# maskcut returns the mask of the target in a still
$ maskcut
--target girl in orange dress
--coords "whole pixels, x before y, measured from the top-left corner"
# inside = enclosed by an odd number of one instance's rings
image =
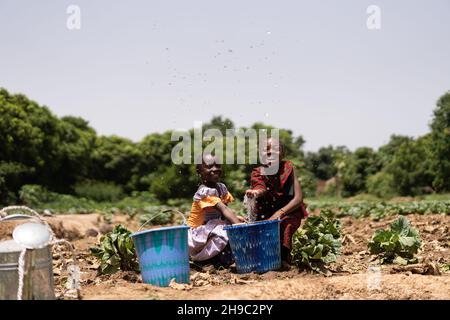
[[[219,181],[222,173],[222,166],[217,163],[217,159],[211,155],[204,155],[202,164],[197,166],[197,172],[201,178],[202,182],[194,196],[190,214],[188,220],[189,229],[188,236],[189,250],[192,261],[202,264],[211,264],[218,266],[229,267],[233,262],[232,254],[229,246],[227,234],[223,227],[227,225],[242,222],[242,218],[238,218],[227,205],[234,200],[233,196],[229,193],[226,186]]]

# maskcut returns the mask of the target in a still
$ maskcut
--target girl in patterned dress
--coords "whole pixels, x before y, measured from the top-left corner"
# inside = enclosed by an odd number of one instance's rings
[[[190,214],[188,219],[189,231],[189,250],[192,261],[202,264],[212,264],[216,266],[228,267],[234,262],[228,242],[227,232],[222,228],[227,225],[241,223],[243,218],[237,217],[227,205],[234,200],[227,188],[220,180],[222,172],[222,166],[218,162],[216,157],[209,154],[204,156],[202,164],[197,165],[197,172],[201,178],[201,184],[194,196]]]

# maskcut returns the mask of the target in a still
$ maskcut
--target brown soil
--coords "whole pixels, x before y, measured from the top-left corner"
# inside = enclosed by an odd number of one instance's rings
[[[388,217],[376,222],[369,218],[357,219],[346,217],[341,219],[344,233],[342,254],[336,263],[331,265],[323,275],[301,272],[294,268],[288,271],[273,271],[262,274],[251,274],[239,275],[232,270],[217,270],[213,269],[199,270],[191,268],[191,285],[174,284],[166,289],[142,283],[140,275],[134,272],[120,272],[110,276],[97,276],[98,261],[90,255],[89,248],[97,244],[102,233],[111,229],[114,224],[121,223],[131,230],[136,231],[140,224],[124,216],[115,216],[112,225],[108,225],[98,213],[88,215],[67,215],[47,218],[58,237],[64,237],[72,242],[76,249],[81,269],[81,299],[314,299],[450,299],[450,272],[442,272],[442,266],[450,264],[450,236],[448,230],[450,216],[436,215],[407,215],[413,226],[418,229],[422,238],[423,247],[418,256],[419,264],[402,267],[394,265],[377,266],[374,257],[367,252],[367,243],[375,230],[387,227],[396,217]],[[59,254],[55,252],[55,280],[57,292],[61,292],[62,284],[66,277]],[[12,223],[0,224],[0,240],[12,230]],[[369,272],[373,268],[378,268],[379,274]],[[65,253],[65,258],[71,258]]]

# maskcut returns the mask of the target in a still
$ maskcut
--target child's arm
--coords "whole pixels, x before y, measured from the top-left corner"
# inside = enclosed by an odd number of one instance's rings
[[[285,206],[276,212],[271,216],[269,220],[272,220],[282,218],[283,216],[288,214],[299,207],[301,204],[303,197],[300,184],[297,178],[296,177],[294,172],[293,171],[294,187],[294,198]]]
[[[231,209],[226,206],[223,202],[218,202],[215,207],[221,211],[225,218],[231,222],[233,224],[241,223],[241,221],[234,213]]]
[[[251,184],[251,189],[247,190],[246,191],[245,193],[247,197],[251,198],[255,198],[263,196],[267,192],[267,188],[264,181],[263,177],[259,168],[258,169],[254,169],[251,174],[250,182]]]
[[[266,191],[267,190],[259,189],[249,189],[244,193],[248,196],[246,197],[253,198],[253,197],[256,198],[262,196]]]

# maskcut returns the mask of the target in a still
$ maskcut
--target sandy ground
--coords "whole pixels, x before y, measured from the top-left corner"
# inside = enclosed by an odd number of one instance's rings
[[[191,267],[191,284],[164,288],[143,284],[138,273],[132,272],[120,272],[110,276],[101,276],[97,274],[98,261],[89,254],[89,248],[97,244],[102,234],[110,231],[114,224],[122,223],[134,232],[138,229],[138,223],[125,216],[115,216],[111,225],[107,224],[101,215],[96,214],[66,215],[47,218],[57,237],[69,239],[75,247],[81,270],[81,299],[252,299],[425,299],[450,299],[450,273],[441,271],[440,266],[450,263],[450,241],[449,228],[450,216],[436,215],[409,215],[408,218],[414,227],[418,229],[422,237],[423,247],[418,256],[419,264],[404,267],[389,265],[377,266],[373,258],[367,251],[367,244],[375,229],[386,228],[396,217],[389,217],[377,222],[365,219],[342,218],[344,236],[342,254],[336,263],[330,266],[328,271],[324,275],[298,271],[295,267],[287,271],[271,271],[264,274],[251,274],[239,275],[232,270],[217,270],[210,268],[202,271]],[[61,291],[61,285],[66,275],[59,255],[56,251],[54,255],[55,265],[55,281],[57,290]],[[9,238],[16,222],[0,223],[0,241]]]

